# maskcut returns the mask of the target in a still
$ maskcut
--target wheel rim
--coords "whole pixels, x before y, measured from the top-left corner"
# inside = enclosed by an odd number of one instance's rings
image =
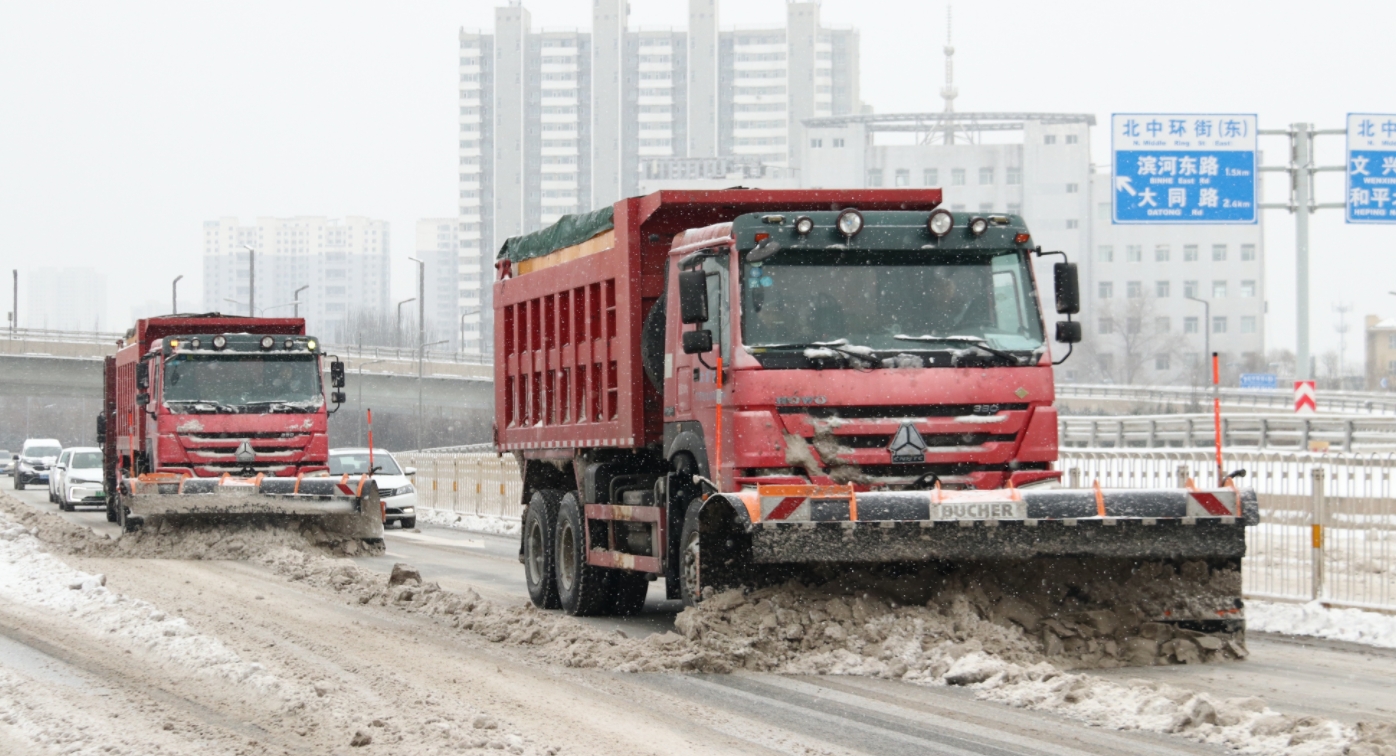
[[[688,588],[694,602],[700,600],[700,538],[694,537],[684,548],[682,558],[682,578],[684,586]]]
[[[559,544],[560,581],[564,589],[570,591],[575,581],[577,568],[575,563],[576,551],[575,535],[571,527],[564,527],[560,535]]]
[[[527,557],[526,564],[528,569],[530,581],[535,584],[542,583],[543,567],[543,536],[541,524],[536,519],[531,522],[527,543]]]

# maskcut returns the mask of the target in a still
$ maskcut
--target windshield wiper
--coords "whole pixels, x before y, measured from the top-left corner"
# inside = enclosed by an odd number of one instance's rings
[[[238,411],[235,407],[221,402],[210,400],[165,400],[165,404],[174,404],[193,405],[189,408],[197,411],[206,411],[235,413]]]
[[[313,400],[267,400],[263,401],[243,402],[242,407],[253,407],[268,406],[272,412],[283,412],[307,411],[320,406]]]
[[[848,344],[847,339],[838,339],[833,341],[819,342],[750,345],[754,348],[769,349],[802,349],[809,350],[826,349],[850,359],[856,359],[862,362],[870,363],[874,367],[881,367],[881,360],[877,353],[869,347]]]
[[[980,337],[963,335],[941,336],[931,335],[913,336],[899,333],[892,338],[903,341],[926,342],[960,343],[968,344],[987,353],[1010,361],[1016,365],[1024,364],[1021,358],[1008,352],[989,346],[986,340]]]

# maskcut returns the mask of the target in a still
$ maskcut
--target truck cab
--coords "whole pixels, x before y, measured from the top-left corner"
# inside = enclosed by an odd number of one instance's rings
[[[723,491],[739,491],[761,485],[850,485],[861,491],[943,488],[984,489],[1052,484],[1061,476],[1050,468],[1057,455],[1052,363],[1031,258],[1036,250],[1020,216],[955,213],[845,209],[828,211],[746,213],[728,222],[678,233],[668,255],[663,366],[652,352],[653,370],[663,373],[664,455],[677,468],[688,467]]]

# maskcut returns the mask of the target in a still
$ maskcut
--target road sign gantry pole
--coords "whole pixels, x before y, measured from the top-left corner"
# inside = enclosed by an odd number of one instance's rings
[[[1260,209],[1284,209],[1295,215],[1296,251],[1296,380],[1312,380],[1310,353],[1309,305],[1309,216],[1319,209],[1344,208],[1346,203],[1314,203],[1313,198],[1313,175],[1320,171],[1344,171],[1347,166],[1331,166],[1317,167],[1313,165],[1313,140],[1316,135],[1345,135],[1347,130],[1337,129],[1314,130],[1312,123],[1293,123],[1288,129],[1258,130],[1260,136],[1287,136],[1290,143],[1290,162],[1284,166],[1259,166],[1260,172],[1284,172],[1290,178],[1290,195],[1287,203],[1260,203]]]

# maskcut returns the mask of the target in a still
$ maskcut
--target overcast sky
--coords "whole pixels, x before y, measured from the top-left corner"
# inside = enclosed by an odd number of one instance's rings
[[[392,222],[395,294],[414,289],[410,264],[415,219],[455,214],[457,29],[492,29],[495,1],[470,0],[376,3],[321,0],[206,2],[7,0],[0,13],[0,269],[87,264],[107,271],[110,327],[122,328],[133,303],[168,298],[170,278],[184,273],[188,295],[201,293],[201,222],[223,216],[364,215]],[[1396,113],[1391,37],[1396,25],[1396,2],[1062,2],[977,0],[954,7],[958,110],[1091,112],[1099,119],[1091,140],[1097,163],[1108,164],[1110,112],[1257,112],[1263,129],[1303,120],[1338,129],[1349,111]],[[824,0],[824,22],[862,30],[862,98],[878,112],[939,109],[946,3],[926,0]],[[1337,346],[1332,305],[1351,302],[1357,322],[1349,339],[1349,362],[1361,359],[1360,317],[1396,314],[1396,226],[1346,227],[1340,211],[1324,210],[1313,222],[1312,310],[1315,351]],[[1293,346],[1293,219],[1284,211],[1266,211],[1268,347]],[[532,0],[526,3],[538,28],[590,28],[590,0]],[[784,25],[783,0],[719,0],[722,26]],[[631,27],[684,27],[686,10],[683,0],[631,0]],[[1320,163],[1342,164],[1343,139],[1333,136],[1320,141]],[[1319,201],[1341,201],[1341,173],[1320,177]],[[1282,157],[1283,141],[1262,140],[1270,164]],[[1276,180],[1266,198],[1283,199],[1285,188]]]

